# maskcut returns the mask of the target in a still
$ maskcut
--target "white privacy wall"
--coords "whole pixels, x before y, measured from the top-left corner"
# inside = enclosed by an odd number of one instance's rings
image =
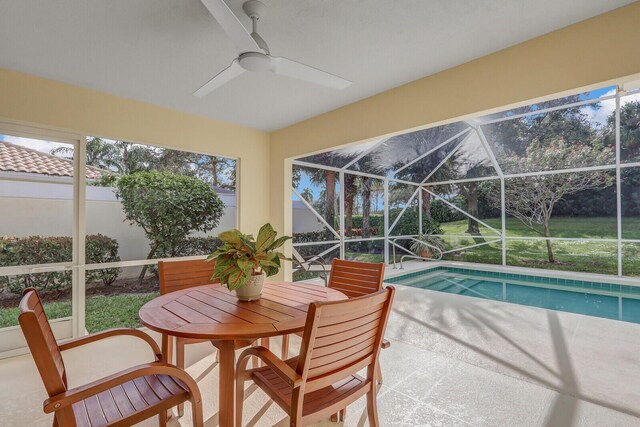
[[[293,212],[292,221],[293,219],[292,229],[293,233],[298,233],[324,230],[322,223],[318,220],[317,216],[300,201],[294,200],[293,203]]]
[[[11,181],[1,180],[0,185],[0,236],[9,236],[24,237],[33,235],[50,236],[72,236],[72,184],[66,183]],[[142,229],[126,221],[121,205],[111,188],[87,186],[86,191],[86,234],[102,234],[117,240],[119,244],[119,254],[122,260],[137,260],[146,259],[149,248],[147,239]],[[217,228],[205,234],[214,236],[222,231],[236,227],[236,195],[220,194],[219,196],[226,206],[223,216]]]

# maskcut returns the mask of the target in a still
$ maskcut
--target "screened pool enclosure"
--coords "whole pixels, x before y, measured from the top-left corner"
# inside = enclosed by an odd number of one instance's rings
[[[600,89],[361,144],[294,160],[292,189],[293,207],[294,257],[312,264],[329,264],[334,257],[392,263],[404,255],[438,259],[523,267],[566,270],[624,276],[640,276],[640,89],[605,87]],[[298,280],[315,274],[299,267],[293,275]]]

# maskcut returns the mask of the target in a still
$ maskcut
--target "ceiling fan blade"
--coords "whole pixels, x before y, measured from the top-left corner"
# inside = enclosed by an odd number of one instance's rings
[[[346,88],[352,84],[352,82],[332,74],[292,60],[282,57],[276,57],[270,56],[273,73],[309,82],[331,88],[341,90]]]
[[[225,2],[224,0],[202,0],[203,3],[234,43],[239,54],[247,52],[263,52],[251,35]]]
[[[246,70],[241,67],[237,59],[235,59],[231,64],[231,65],[219,73],[214,77],[193,93],[194,96],[202,98],[221,86],[227,83],[233,79],[244,73]]]

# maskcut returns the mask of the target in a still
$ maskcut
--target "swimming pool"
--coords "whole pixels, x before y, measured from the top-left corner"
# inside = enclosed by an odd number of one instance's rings
[[[556,278],[504,273],[449,267],[437,267],[428,270],[410,273],[401,276],[385,279],[385,283],[394,283],[424,289],[543,308],[587,315],[636,323],[640,323],[640,287],[625,285]]]

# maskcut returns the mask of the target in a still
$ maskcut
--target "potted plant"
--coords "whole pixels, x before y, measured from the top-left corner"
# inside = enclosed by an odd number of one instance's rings
[[[441,251],[444,251],[445,243],[443,239],[439,237],[429,233],[427,234],[420,234],[416,239],[412,240],[409,249],[413,252],[421,257],[426,258],[432,258],[433,253],[436,248]]]
[[[284,236],[276,239],[277,233],[268,222],[261,227],[256,239],[251,235],[246,235],[235,229],[223,232],[218,237],[224,243],[208,256],[207,261],[215,260],[216,263],[212,279],[218,280],[230,290],[234,290],[239,300],[250,301],[260,298],[265,278],[276,274],[282,266],[280,260],[286,260],[285,256],[276,250],[292,237]]]

